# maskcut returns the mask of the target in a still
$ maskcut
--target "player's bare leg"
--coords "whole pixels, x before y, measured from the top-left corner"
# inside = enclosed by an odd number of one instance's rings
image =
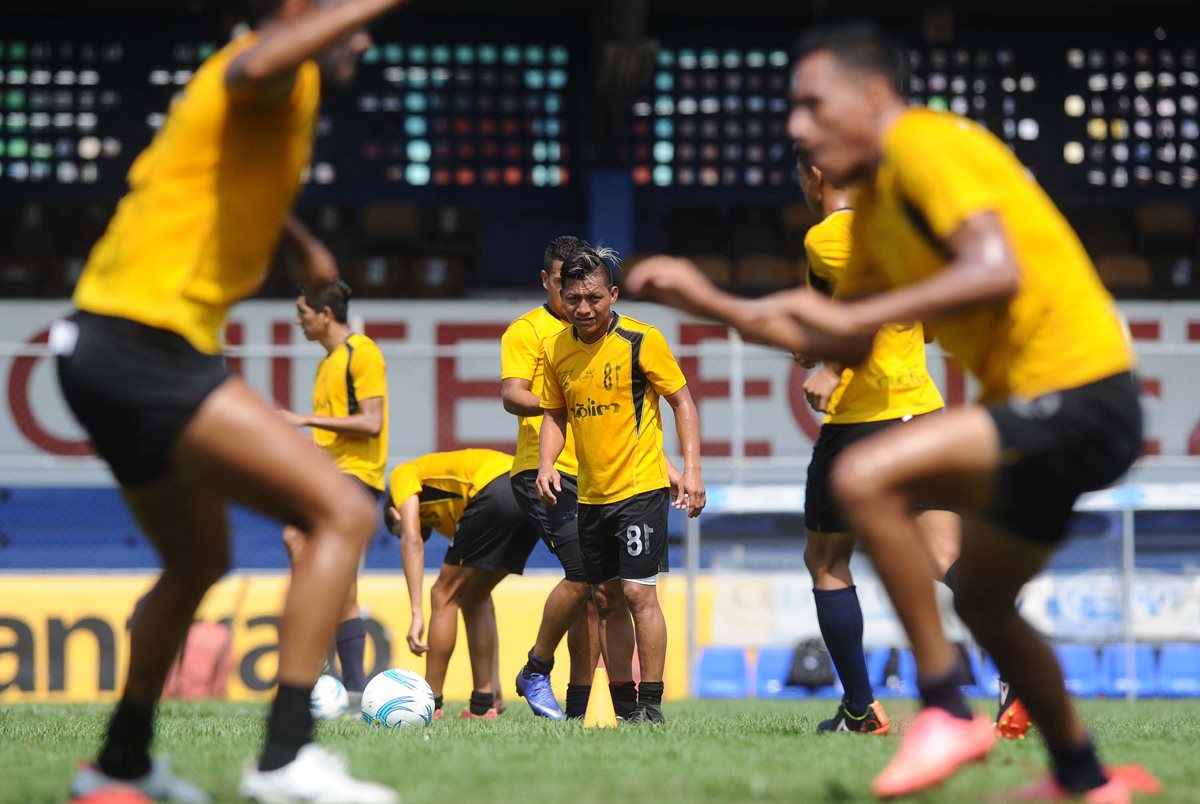
[[[638,687],[638,705],[632,720],[656,723],[664,721],[661,709],[667,640],[667,630],[665,620],[657,594],[657,586],[629,581],[622,581],[622,589],[630,611],[635,632],[641,677]]]
[[[637,706],[637,690],[633,677],[633,654],[635,646],[635,632],[627,603],[618,578],[593,586],[592,591],[598,617],[598,635],[600,651],[603,657],[617,716],[621,718],[629,718]]]
[[[497,675],[498,633],[491,592],[507,573],[503,571],[486,571],[474,569],[460,594],[460,604],[463,614],[472,673],[473,687],[470,705],[462,717],[480,717],[493,718],[498,714],[495,705],[495,692],[498,688]]]
[[[458,630],[459,603],[462,588],[466,583],[470,569],[444,563],[431,590],[431,611],[428,628],[428,652],[426,658],[426,678],[437,700],[442,697],[449,660],[455,648]]]

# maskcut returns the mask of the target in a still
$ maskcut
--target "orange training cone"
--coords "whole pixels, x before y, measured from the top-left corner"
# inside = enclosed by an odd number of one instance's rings
[[[614,706],[609,688],[609,679],[605,668],[602,663],[595,669],[590,693],[583,723],[584,728],[617,728],[617,723]]]

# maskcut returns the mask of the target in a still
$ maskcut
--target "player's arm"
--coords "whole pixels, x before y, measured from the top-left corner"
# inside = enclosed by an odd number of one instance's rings
[[[852,323],[844,313],[844,305],[807,288],[800,288],[759,300],[744,299],[720,290],[689,261],[674,257],[658,256],[638,262],[626,277],[625,285],[633,294],[646,296],[694,315],[720,321],[736,329],[746,340],[775,346],[807,356],[833,359],[850,364],[861,362],[869,355],[875,330],[864,333],[853,328]]]
[[[862,331],[894,321],[937,321],[977,306],[1003,303],[1012,298],[1019,290],[1020,274],[1014,251],[998,215],[988,210],[965,219],[943,242],[949,258],[944,268],[922,282],[848,303],[848,317],[856,331]]]
[[[429,650],[425,640],[425,621],[423,611],[424,540],[419,515],[419,496],[414,494],[403,500],[398,508],[393,506],[389,512],[389,529],[400,539],[400,554],[411,605],[411,625],[406,638],[411,651],[418,656]]]
[[[294,283],[305,290],[306,299],[314,297],[315,292],[333,283],[339,276],[338,264],[332,252],[293,215],[288,215],[284,227],[284,241],[296,259],[288,261],[289,272]]]
[[[541,398],[531,390],[532,386],[531,380],[517,377],[507,377],[502,380],[501,394],[505,411],[514,415],[524,417],[536,417],[542,415]]]
[[[290,95],[297,67],[340,40],[353,34],[378,17],[402,4],[406,0],[344,0],[335,4],[319,4],[311,10],[290,18],[282,19],[260,31],[256,43],[233,58],[226,69],[225,82],[235,98],[280,102]]]
[[[382,430],[384,402],[384,397],[372,397],[373,398],[359,400],[357,413],[344,417],[335,417],[295,414],[298,426],[308,426],[333,432],[338,434],[371,438],[379,436]]]
[[[677,391],[664,397],[673,410],[677,433],[683,458],[684,467],[678,483],[678,494],[674,502],[676,508],[686,507],[689,517],[697,517],[706,505],[706,492],[701,475],[700,454],[700,435],[698,411],[689,390],[686,385]]]
[[[567,413],[565,408],[543,408],[543,413],[539,441],[539,467],[536,484],[540,497],[545,504],[554,505],[557,501],[556,492],[561,492],[561,476],[554,466],[566,444]]]
[[[828,412],[829,403],[833,394],[841,383],[842,373],[845,367],[841,364],[833,361],[826,361],[819,370],[810,375],[802,385],[808,402],[814,411],[824,413]]]

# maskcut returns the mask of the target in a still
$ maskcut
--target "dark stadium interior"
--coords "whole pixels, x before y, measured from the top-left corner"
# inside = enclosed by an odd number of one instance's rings
[[[718,282],[755,293],[793,283],[802,275],[803,233],[812,222],[795,185],[785,128],[788,49],[806,26],[823,21],[865,17],[886,23],[914,54],[913,101],[969,115],[1002,137],[1053,196],[1077,229],[1115,295],[1122,298],[1200,299],[1196,210],[1200,139],[1197,49],[1200,6],[1167,2],[949,2],[918,9],[877,0],[840,4],[822,2],[617,0],[592,4],[518,0],[499,5],[481,0],[416,1],[401,19],[384,20],[352,92],[326,101],[313,168],[298,210],[335,249],[359,295],[369,297],[459,297],[523,287],[546,239],[569,230],[610,243],[629,258],[660,250],[691,255]],[[75,278],[124,187],[124,173],[198,63],[225,39],[238,3],[117,1],[102,4],[47,0],[36,13],[8,14],[0,49],[0,297],[68,296]],[[262,294],[275,297],[292,292],[280,257]]]

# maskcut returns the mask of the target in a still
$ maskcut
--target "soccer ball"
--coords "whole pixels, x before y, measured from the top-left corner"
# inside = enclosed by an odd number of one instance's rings
[[[318,720],[338,720],[344,718],[348,709],[348,693],[342,682],[334,676],[326,674],[321,676],[317,681],[310,696],[310,709],[314,718]]]
[[[373,677],[364,689],[361,706],[363,719],[366,723],[391,728],[422,727],[430,725],[434,712],[434,696],[428,683],[419,675],[411,671],[400,669],[389,669]]]

